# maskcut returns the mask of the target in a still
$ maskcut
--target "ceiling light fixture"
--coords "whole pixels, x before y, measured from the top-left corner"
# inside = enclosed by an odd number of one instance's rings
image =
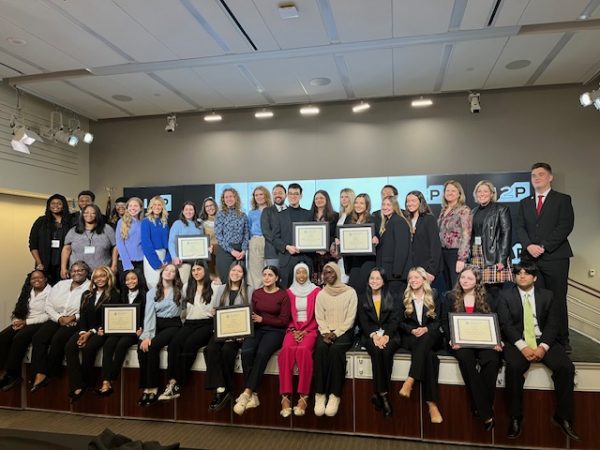
[[[473,114],[478,114],[481,110],[480,98],[480,94],[478,93],[469,93],[468,97],[468,101],[470,105],[470,112]]]
[[[352,111],[355,113],[360,113],[369,110],[371,106],[370,105],[369,103],[362,101],[360,101],[362,102],[352,107]]]
[[[204,116],[204,120],[207,122],[217,122],[222,120],[222,116],[213,112],[212,113]]]
[[[595,103],[599,98],[600,100],[600,89],[596,90],[591,90],[593,91],[583,93],[580,97],[580,104],[585,107],[589,106],[593,104],[595,105]]]
[[[320,109],[316,106],[309,105],[300,108],[300,113],[303,115],[316,115],[320,113]]]
[[[416,99],[411,102],[411,106],[414,107],[427,107],[432,105],[433,101],[429,98],[425,98],[421,96],[419,99]]]
[[[278,10],[281,18],[285,20],[290,19],[297,18],[299,17],[299,13],[297,8],[294,3],[285,3],[279,5]]]
[[[76,137],[81,141],[82,141],[86,144],[90,144],[92,143],[94,139],[94,135],[88,131],[83,130],[79,127],[76,128],[76,129],[72,131],[72,134]]]
[[[254,116],[258,119],[266,119],[271,118],[275,115],[274,114],[271,110],[263,109],[263,110],[255,112]]]
[[[12,131],[13,138],[11,140],[11,145],[14,150],[22,153],[31,154],[28,147],[37,141],[43,142],[42,138],[35,132],[24,125],[24,121],[20,105],[20,93],[17,88],[16,93],[17,101],[16,110],[11,119],[9,125]]]
[[[168,132],[174,132],[176,127],[177,127],[176,115],[175,114],[171,114],[167,116],[167,124],[165,127],[165,131]]]

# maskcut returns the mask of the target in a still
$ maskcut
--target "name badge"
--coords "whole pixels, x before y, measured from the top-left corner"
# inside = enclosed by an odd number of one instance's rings
[[[84,254],[95,254],[95,246],[85,246],[84,250]]]
[[[56,239],[52,239],[54,240],[51,240],[51,248],[60,248],[60,240]]]
[[[475,246],[476,245],[482,245],[482,240],[481,236],[476,236],[474,239]]]

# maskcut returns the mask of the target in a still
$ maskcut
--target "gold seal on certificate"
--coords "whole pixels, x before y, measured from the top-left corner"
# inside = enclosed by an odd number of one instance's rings
[[[339,253],[343,255],[375,255],[375,249],[372,241],[374,234],[374,224],[350,224],[338,226],[339,242],[340,240]]]
[[[295,222],[291,225],[293,226],[294,245],[300,252],[329,251],[329,222]]]
[[[140,304],[110,304],[103,306],[103,327],[105,334],[135,334],[139,326],[140,312]]]
[[[453,344],[459,345],[466,348],[492,348],[500,344],[501,340],[497,316],[495,313],[486,314],[474,313],[449,313],[450,334],[450,338]]]
[[[209,240],[208,236],[177,236],[177,250],[179,259],[186,261],[191,261],[201,259],[209,259]]]
[[[253,323],[251,317],[251,309],[249,305],[222,307],[216,309],[214,321],[215,337],[216,340],[222,340],[242,338],[253,336],[254,332]]]

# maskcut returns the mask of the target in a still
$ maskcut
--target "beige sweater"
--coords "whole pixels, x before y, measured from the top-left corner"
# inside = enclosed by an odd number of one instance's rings
[[[354,326],[357,308],[357,295],[354,289],[349,288],[346,292],[334,297],[326,293],[325,290],[321,290],[317,296],[316,300],[315,315],[320,334],[328,333],[333,331],[337,337],[341,336],[347,331]]]

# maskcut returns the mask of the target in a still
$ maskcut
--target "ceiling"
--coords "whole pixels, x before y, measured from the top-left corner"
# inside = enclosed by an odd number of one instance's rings
[[[587,83],[600,73],[600,0],[297,0],[293,1],[245,0],[0,0],[0,76],[21,89],[93,119],[150,115],[229,108],[360,99],[570,83]],[[292,3],[297,7],[298,18],[282,19],[278,6]]]

